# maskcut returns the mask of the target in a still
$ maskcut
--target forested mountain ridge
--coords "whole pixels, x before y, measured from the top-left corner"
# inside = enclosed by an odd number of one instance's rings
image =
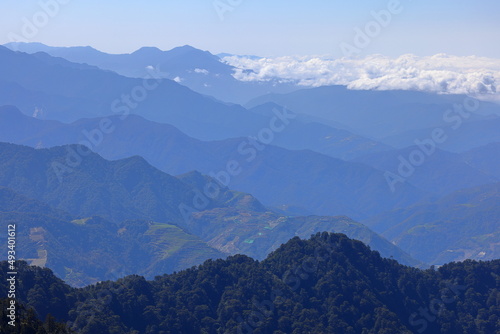
[[[5,334],[33,333],[40,334],[69,334],[74,333],[65,324],[56,322],[54,318],[50,315],[47,316],[43,322],[38,318],[33,308],[27,308],[22,304],[16,305],[18,315],[11,325],[8,321],[0,321],[0,333]],[[8,308],[12,307],[9,299],[0,298],[0,319],[4,320],[5,319],[11,320],[7,317],[9,314]]]
[[[409,256],[394,245],[361,224],[345,216],[287,216],[276,214],[272,212],[262,212],[233,208],[217,208],[195,213],[187,223],[187,229],[206,241],[210,246],[230,254],[245,254],[257,260],[263,260],[271,252],[294,236],[306,238],[313,234],[320,232],[328,232],[343,233],[352,238],[363,242],[379,252],[385,257],[397,259],[400,263],[417,267],[428,267],[426,264]]]
[[[55,277],[50,270],[19,264],[19,301],[35,309],[40,319],[50,314],[79,333],[272,333],[395,333],[467,333],[490,334],[498,330],[499,320],[498,306],[500,279],[500,260],[485,262],[468,261],[444,265],[437,270],[431,269],[424,271],[399,265],[396,261],[382,258],[359,241],[352,240],[340,234],[318,233],[309,240],[294,238],[274,252],[262,263],[238,254],[225,260],[209,261],[200,266],[169,275],[160,276],[151,281],[135,275],[112,282],[104,282],[81,289],[71,288]],[[6,283],[1,282],[0,292],[5,293]],[[0,270],[4,275],[7,268],[3,261]]]
[[[147,219],[163,222],[181,223],[185,220],[179,208],[180,204],[192,205],[193,199],[200,190],[184,182],[149,165],[143,158],[136,156],[114,161],[109,161],[79,145],[61,146],[48,149],[37,150],[24,146],[0,143],[0,185],[12,189],[25,196],[36,199],[81,218],[98,215],[115,222],[119,222],[128,219]],[[220,186],[220,192],[216,199],[207,198],[206,208],[225,206],[225,201],[238,196],[226,188]]]

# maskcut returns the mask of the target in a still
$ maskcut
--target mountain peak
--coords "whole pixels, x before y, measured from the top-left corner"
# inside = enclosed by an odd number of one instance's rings
[[[132,53],[132,54],[137,55],[137,54],[144,55],[154,55],[159,54],[164,52],[160,49],[156,47],[141,47],[141,48]]]
[[[205,51],[194,47],[189,45],[186,45],[182,46],[176,47],[168,51],[170,54],[175,55],[183,55],[187,53],[193,53],[201,55],[209,55],[207,56],[218,58],[208,51]]]
[[[177,50],[194,51],[201,51],[201,50],[189,45],[182,45],[184,46],[180,46],[172,49],[173,50]]]

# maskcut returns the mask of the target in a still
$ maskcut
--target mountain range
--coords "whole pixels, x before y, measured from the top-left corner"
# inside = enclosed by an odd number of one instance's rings
[[[54,167],[76,157],[71,152],[80,152],[82,147],[76,145],[37,150],[29,147],[0,143],[0,191],[2,202],[0,209],[0,224],[5,227],[13,223],[18,226],[20,242],[25,245],[20,252],[22,257],[50,267],[61,277],[72,284],[81,285],[134,273],[139,273],[151,278],[162,273],[174,271],[198,264],[209,258],[218,258],[234,254],[243,253],[262,259],[293,236],[307,237],[319,231],[341,232],[364,241],[385,256],[395,258],[405,264],[414,265],[421,264],[366,227],[346,217],[285,216],[266,208],[253,196],[219,187],[217,196],[209,197],[206,186],[215,184],[215,180],[196,172],[174,177],[157,170],[138,157],[109,162],[92,152],[64,171],[64,177],[61,183]]]
[[[277,80],[270,82],[244,82],[233,78],[234,67],[223,62],[220,57],[187,45],[175,48],[168,51],[163,51],[155,47],[143,47],[130,54],[110,54],[99,51],[91,47],[52,47],[39,43],[9,43],[4,46],[12,50],[31,54],[43,52],[52,56],[66,59],[71,62],[91,65],[104,70],[109,70],[124,76],[134,78],[144,78],[150,76],[151,68],[159,69],[162,78],[174,80],[201,94],[211,96],[223,101],[242,104],[251,99],[272,92],[279,92],[283,93],[292,91],[296,89],[295,84],[281,82]]]
[[[382,150],[388,146],[401,148],[413,145],[415,140],[428,138],[436,127],[445,128],[448,139],[441,144],[441,148],[455,150],[462,145],[466,150],[492,142],[499,141],[496,123],[500,114],[500,108],[496,104],[469,99],[464,95],[446,95],[409,91],[364,91],[350,90],[342,86],[334,86],[303,89],[295,86],[295,91],[281,94],[274,93],[254,98],[245,105],[251,112],[240,106],[215,100],[207,95],[202,95],[172,80],[163,78],[161,71],[152,71],[146,79],[129,78],[85,64],[71,62],[62,58],[54,58],[43,52],[28,54],[1,47],[0,60],[1,86],[0,105],[15,105],[27,115],[35,114],[42,118],[66,121],[73,121],[86,117],[134,113],[156,122],[172,124],[190,136],[205,140],[217,140],[252,135],[269,126],[269,112],[264,116],[257,107],[264,105],[264,111],[277,105],[293,112],[302,123],[319,123],[328,127],[315,134],[304,128],[305,138],[321,135],[322,141],[310,146],[310,139],[298,144],[291,139],[284,141],[282,147],[294,149],[305,148],[328,154],[329,150],[339,142],[351,143],[361,139],[360,145],[379,146]],[[334,149],[331,156],[351,159],[345,149],[338,152]],[[471,116],[461,117],[459,111],[465,108],[473,111]]]
[[[451,137],[457,137],[464,132],[467,136],[475,137],[467,132],[473,131],[479,139],[480,124],[493,121],[498,129],[498,121],[500,114],[500,108],[498,104],[476,100],[465,95],[441,95],[432,93],[413,91],[403,91],[351,90],[344,86],[326,86],[299,90],[286,94],[269,94],[254,99],[245,104],[248,109],[259,105],[270,102],[285,106],[297,113],[311,116],[316,118],[334,122],[338,125],[343,124],[344,128],[360,135],[379,140],[385,138],[384,143],[401,148],[412,145],[416,139],[423,140],[430,137],[435,128],[447,128],[446,134],[450,137],[446,142],[448,147],[452,145]],[[483,136],[494,136],[494,141],[498,141],[498,135],[494,135],[492,130],[486,127],[487,131]],[[479,121],[478,126],[469,125]],[[480,140],[481,144],[490,137]],[[402,137],[407,140],[402,141]]]
[[[237,137],[256,136],[264,129],[271,127],[280,131],[275,144],[290,149],[309,149],[338,158],[352,157],[384,150],[390,147],[346,131],[322,124],[316,124],[303,120],[296,120],[293,112],[277,105],[265,105],[252,111],[247,110],[238,105],[227,104],[199,94],[171,80],[155,77],[149,80],[128,78],[90,66],[73,63],[61,58],[55,58],[43,53],[29,54],[11,51],[0,46],[0,105],[15,105],[26,115],[42,119],[72,122],[84,118],[118,115],[124,120],[131,114],[140,115],[149,120],[173,125],[185,133],[195,138],[205,140],[220,140]],[[281,120],[290,126],[283,130]],[[303,136],[308,141],[296,141]]]
[[[376,327],[382,332],[411,332],[415,328],[408,319],[412,310],[437,298],[446,278],[454,277],[463,283],[476,274],[484,286],[469,282],[473,293],[482,294],[480,302],[457,306],[441,321],[429,325],[433,331],[454,333],[465,326],[473,333],[488,332],[487,311],[496,297],[491,287],[496,262],[473,262],[496,260],[499,254],[500,106],[461,95],[444,95],[411,91],[355,91],[343,86],[308,88],[274,82],[258,83],[240,82],[232,76],[234,69],[210,53],[186,46],[167,51],[147,47],[130,54],[110,55],[89,47],[57,48],[32,43],[0,46],[0,224],[3,232],[10,223],[18,227],[19,257],[33,265],[50,268],[54,274],[75,287],[91,286],[81,290],[71,289],[42,269],[24,269],[44,274],[61,293],[47,304],[58,304],[57,321],[70,321],[91,333],[105,323],[120,332],[158,332],[159,327],[211,332],[238,330],[234,322],[252,312],[240,301],[258,297],[297,260],[291,254],[305,255],[325,240],[336,240],[343,245],[322,275],[308,282],[308,288],[296,293],[276,319],[264,328],[288,332],[327,331],[357,332]],[[130,275],[123,280],[142,304],[132,306],[122,299],[106,312],[114,318],[87,322],[81,308],[91,308],[93,289],[120,283],[104,282]],[[44,318],[49,307],[41,305],[38,286],[29,286],[30,297],[23,296],[23,302]],[[128,320],[130,309],[148,319],[148,324]],[[323,232],[342,233],[371,247],[373,253],[360,243]],[[427,271],[401,266],[388,258],[412,267],[440,266]],[[169,299],[168,294],[187,299],[186,303]],[[195,289],[184,295],[187,282]],[[44,326],[52,326],[54,319],[47,317]],[[331,315],[325,306],[337,308]],[[5,237],[0,244],[7,247]]]
[[[494,183],[500,181],[496,168],[500,161],[497,152],[499,143],[490,143],[467,152],[461,153],[451,153],[428,145],[426,149],[418,146],[411,146],[403,149],[393,150],[367,155],[353,160],[368,165],[383,171],[392,173],[396,176],[402,170],[412,175],[405,177],[405,181],[426,191],[442,196],[461,189]],[[415,165],[410,162],[416,153],[425,154],[424,163]]]
[[[4,131],[0,131],[0,140],[40,147],[86,142],[106,159],[121,159],[136,155],[144,157],[150,164],[163,171],[175,175],[197,170],[205,174],[214,176],[234,189],[253,194],[268,206],[278,207],[288,205],[302,208],[302,212],[320,215],[345,215],[357,219],[415,203],[427,197],[425,192],[411,185],[402,184],[394,194],[388,185],[383,172],[363,164],[340,160],[307,150],[293,151],[270,145],[265,145],[247,138],[237,138],[220,141],[204,142],[190,138],[171,126],[149,122],[136,116],[131,116],[122,121],[118,116],[104,118],[113,124],[112,133],[104,134],[99,128],[104,119],[85,119],[68,125],[51,122],[41,121],[23,116],[14,109],[6,107],[0,111],[0,115],[6,127]],[[227,169],[229,162],[238,166],[236,175],[229,175]],[[96,133],[101,133],[93,139],[96,146],[87,141]],[[311,198],[310,193],[316,194]],[[18,127],[11,126],[18,123]]]

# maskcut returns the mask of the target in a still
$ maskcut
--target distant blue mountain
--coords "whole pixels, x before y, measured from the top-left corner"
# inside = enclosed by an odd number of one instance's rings
[[[495,176],[500,179],[500,142],[495,142],[467,151],[461,154],[462,159],[470,165],[484,173],[490,174]]]
[[[481,120],[477,120],[463,123],[459,128],[453,130],[453,125],[448,124],[440,127],[446,132],[447,140],[439,145],[440,148],[447,151],[459,153],[486,145],[490,143],[500,142],[500,117],[494,115]],[[430,137],[436,127],[425,127],[427,128],[404,131],[387,137],[379,138],[379,141],[391,146],[398,148],[403,148],[414,144],[416,139],[425,139]]]
[[[443,151],[439,149],[433,149],[432,154],[427,156],[418,146],[411,146],[406,148],[371,154],[356,159],[353,161],[361,162],[383,171],[387,171],[397,175],[399,170],[413,170],[410,176],[406,177],[403,172],[405,181],[431,193],[437,194],[441,196],[463,188],[470,188],[476,186],[499,182],[500,180],[494,171],[494,159],[498,160],[498,154],[495,154],[494,148],[484,149],[488,153],[471,152],[468,159],[459,154]],[[424,158],[421,165],[412,165],[411,161],[414,157],[415,152],[419,152]]]
[[[297,89],[294,85],[277,82],[262,83],[244,82],[238,81],[232,75],[235,68],[223,62],[220,58],[207,51],[203,51],[187,45],[175,48],[168,51],[163,51],[155,47],[144,47],[130,54],[108,54],[89,47],[52,47],[37,43],[9,43],[4,45],[9,49],[28,53],[44,52],[55,57],[60,57],[72,62],[93,65],[105,70],[110,70],[124,76],[135,78],[142,78],[147,76],[149,72],[148,68],[153,67],[161,70],[163,77],[176,81],[202,94],[212,96],[223,101],[235,103],[244,103],[255,97],[272,92],[289,92]]]
[[[458,114],[454,109],[454,105],[463,106],[466,95],[441,95],[432,93],[396,90],[391,91],[359,90],[351,90],[343,86],[326,86],[316,88],[304,89],[286,94],[269,94],[255,99],[244,105],[249,109],[270,101],[285,106],[298,113],[344,124],[345,128],[364,136],[379,138],[394,136],[404,132],[456,125]],[[461,118],[462,124],[489,119],[500,116],[500,106],[496,104],[487,102],[479,102],[477,111],[467,118]],[[402,147],[410,146],[417,137],[413,136],[410,141],[406,140]],[[392,141],[385,141],[388,145],[396,146],[399,136]],[[419,135],[431,135],[422,131]]]
[[[84,118],[117,114],[125,116],[128,112],[140,115],[153,121],[171,124],[193,137],[205,140],[217,140],[258,134],[263,129],[269,128],[271,119],[276,118],[275,111],[283,112],[283,107],[273,104],[266,104],[249,111],[238,105],[229,105],[201,95],[168,79],[163,80],[156,88],[148,92],[147,98],[138,100],[130,100],[136,90],[144,89],[144,80],[124,77],[109,71],[104,71],[92,66],[73,63],[61,58],[52,57],[44,53],[29,54],[16,52],[0,47],[0,68],[4,74],[0,79],[0,104],[17,105],[25,114],[43,119],[50,119],[69,122]],[[291,149],[309,149],[338,158],[351,158],[390,149],[390,147],[348,132],[331,127],[300,120],[290,119],[290,126],[276,135],[274,144]],[[149,49],[141,49],[140,53],[156,53],[161,51]]]
[[[165,79],[158,82],[154,79],[148,81],[124,77],[112,72],[80,65],[41,54],[30,54],[15,52],[0,46],[0,87],[4,88],[0,93],[0,104],[18,105],[25,114],[32,115],[35,109],[43,110],[38,117],[63,121],[73,121],[85,117],[92,117],[116,114],[123,115],[130,113],[138,114],[151,120],[173,124],[192,136],[204,139],[220,139],[250,134],[268,124],[268,118],[251,113],[239,105],[229,105],[201,95],[171,80]],[[146,90],[145,85],[152,88]]]
[[[334,157],[344,159],[348,159],[390,150],[392,147],[362,136],[358,135],[347,130],[336,128],[324,123],[320,120],[311,119],[303,115],[297,115],[293,122],[291,122],[284,131],[277,136],[272,144],[289,149],[297,150],[310,149],[323,154]],[[266,103],[250,109],[251,112],[268,117],[270,120],[274,115],[274,110],[283,110],[283,107],[273,103]]]
[[[170,174],[181,174],[195,169],[205,174],[213,174],[225,182],[223,175],[227,175],[228,162],[237,162],[242,170],[236,175],[230,176],[230,187],[256,196],[269,206],[278,207],[291,205],[302,208],[307,212],[319,215],[344,215],[357,219],[415,203],[426,197],[427,193],[407,184],[403,184],[393,193],[388,186],[383,172],[363,164],[336,159],[308,150],[292,151],[270,145],[252,144],[248,138],[237,138],[218,141],[203,142],[189,137],[170,125],[154,123],[137,116],[131,116],[121,122],[118,116],[105,118],[113,124],[113,131],[108,134],[97,134],[104,119],[85,119],[69,124],[42,121],[22,115],[12,107],[2,107],[0,111],[0,140],[30,145],[34,147],[48,147],[65,144],[78,143],[84,140],[100,154],[109,159],[120,159],[135,155],[141,156],[154,166]],[[92,138],[96,145],[91,145],[88,137]]]

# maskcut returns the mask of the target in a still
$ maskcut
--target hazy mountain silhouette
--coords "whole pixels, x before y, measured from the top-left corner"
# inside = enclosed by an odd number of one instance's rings
[[[403,184],[393,193],[387,182],[383,172],[363,164],[344,161],[310,151],[291,151],[270,145],[266,146],[258,143],[253,143],[247,138],[238,138],[221,141],[203,142],[190,138],[171,126],[149,122],[133,115],[122,121],[116,116],[107,119],[115,126],[112,133],[93,136],[102,120],[96,119],[81,120],[70,125],[66,125],[50,122],[46,124],[32,118],[25,118],[26,122],[17,121],[19,128],[13,127],[11,131],[7,130],[0,136],[2,140],[25,144],[35,147],[48,147],[65,144],[78,143],[84,140],[100,154],[109,159],[120,159],[136,155],[140,155],[157,168],[174,175],[196,170],[229,182],[231,188],[253,194],[267,205],[278,207],[285,205],[290,205],[304,208],[308,212],[319,215],[345,215],[357,219],[415,203],[425,197],[426,193],[410,185]],[[8,120],[18,117],[24,118],[10,108],[0,114],[5,116],[3,124],[9,124]],[[238,174],[227,178],[227,166],[230,161],[236,162]],[[100,145],[91,145],[87,137],[91,137],[93,142]]]
[[[444,142],[439,144],[439,148],[452,152],[460,153],[489,144],[489,143],[500,142],[500,117],[492,116],[482,120],[467,122],[462,123],[457,129],[453,129],[453,125],[443,126],[441,127],[445,133],[446,139]],[[432,138],[432,133],[435,129],[434,127],[403,132],[390,136],[378,139],[379,141],[397,148],[403,148],[415,144],[416,139],[422,140]]]
[[[432,93],[396,90],[391,91],[359,90],[351,90],[344,86],[326,86],[316,88],[304,89],[286,94],[269,94],[255,99],[244,105],[249,108],[268,102],[273,102],[291,109],[298,113],[317,117],[341,123],[356,133],[377,138],[392,136],[407,131],[455,125],[458,113],[453,114],[455,104],[463,105],[466,100],[466,95],[441,95]],[[500,115],[500,105],[486,102],[480,102],[477,111],[467,119],[462,119],[463,122],[468,122],[485,119],[490,115]],[[424,138],[412,136],[410,143],[406,142],[403,147],[411,145],[415,139]],[[453,112],[447,115],[448,122],[443,119],[449,109]],[[391,141],[384,141],[390,145],[400,147]],[[424,136],[429,137],[431,132],[426,132]]]
[[[286,130],[279,134],[273,144],[289,149],[299,150],[304,149],[310,149],[323,154],[342,159],[351,159],[355,157],[367,155],[373,153],[391,150],[392,147],[368,138],[357,135],[347,130],[335,128],[320,121],[316,121],[300,115],[296,115],[295,121],[290,123]],[[274,116],[274,110],[283,110],[283,107],[273,103],[267,103],[255,107],[249,110],[255,113],[264,115],[270,118]]]
[[[412,146],[404,149],[394,150],[368,155],[354,160],[371,166],[383,171],[388,171],[398,175],[402,169],[405,173],[410,170],[414,170],[409,177],[405,176],[404,180],[426,191],[440,195],[444,195],[456,190],[497,182],[500,180],[490,168],[485,165],[484,171],[479,168],[475,168],[473,163],[467,160],[484,161],[483,157],[489,156],[488,152],[483,153],[475,159],[471,157],[467,159],[458,154],[444,151],[428,146],[423,151],[421,147],[416,146]],[[419,160],[417,165],[412,164],[415,152],[419,152],[420,156],[425,156],[421,164]],[[494,149],[492,146],[488,151],[494,157]],[[489,158],[492,160],[496,158]]]
[[[433,203],[412,206],[408,208],[395,210],[364,221],[369,226],[415,257],[430,264],[441,264],[452,261],[462,261],[466,259],[475,259],[479,260],[496,259],[500,256],[500,250],[498,246],[500,242],[500,232],[498,228],[498,218],[500,214],[500,183],[495,183],[472,188],[458,190]]]
[[[495,142],[465,152],[461,154],[462,159],[482,172],[495,176],[500,179],[500,142]]]
[[[72,62],[93,65],[105,70],[110,70],[124,76],[135,78],[142,78],[148,76],[149,72],[148,67],[154,67],[160,69],[164,77],[178,82],[201,94],[212,96],[223,101],[235,103],[244,103],[255,97],[272,92],[289,92],[298,88],[294,85],[277,81],[267,82],[243,82],[235,79],[232,75],[234,71],[233,67],[221,61],[220,57],[214,55],[207,51],[203,51],[187,45],[175,48],[168,51],[163,51],[155,47],[143,47],[130,54],[108,54],[89,47],[52,47],[37,43],[9,43],[4,45],[13,50],[29,53],[44,52],[52,56],[66,59]]]
[[[199,138],[210,139],[219,139],[249,134],[268,125],[269,120],[262,116],[251,113],[240,106],[221,103],[197,93],[168,79],[159,80],[153,79],[148,80],[127,78],[111,72],[92,68],[84,69],[76,68],[73,64],[63,60],[59,63],[49,57],[16,52],[0,46],[0,70],[2,74],[2,83],[9,89],[0,93],[0,104],[18,105],[25,114],[32,115],[36,107],[41,110],[40,117],[63,121],[72,121],[85,117],[103,116],[117,114],[123,116],[134,113],[151,120],[173,124],[185,132]],[[146,87],[155,87],[147,90]]]

